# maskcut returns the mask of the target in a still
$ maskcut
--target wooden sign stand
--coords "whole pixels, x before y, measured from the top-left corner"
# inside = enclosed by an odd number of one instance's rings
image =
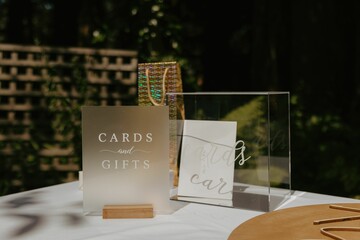
[[[141,204],[139,205],[105,205],[103,208],[103,219],[111,219],[130,218],[153,218],[154,216],[153,209],[153,205],[151,204]]]

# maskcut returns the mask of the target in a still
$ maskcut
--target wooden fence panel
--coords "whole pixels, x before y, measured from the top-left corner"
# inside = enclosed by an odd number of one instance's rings
[[[62,183],[75,180],[81,164],[79,153],[79,146],[74,146],[74,142],[68,141],[73,135],[63,136],[51,127],[57,110],[49,110],[49,102],[53,100],[60,100],[68,104],[67,107],[74,108],[84,103],[84,98],[89,97],[93,100],[93,104],[102,105],[123,105],[136,100],[137,90],[137,52],[125,50],[108,49],[64,48],[0,44],[0,163],[4,166],[2,171],[4,177],[0,185],[7,181],[11,183],[10,189],[26,190],[27,173],[24,164],[42,172],[55,171],[64,173],[59,178]],[[80,126],[79,120],[74,117],[74,125]],[[59,106],[58,112],[64,111],[63,106]],[[86,92],[82,91],[82,87],[86,87]]]

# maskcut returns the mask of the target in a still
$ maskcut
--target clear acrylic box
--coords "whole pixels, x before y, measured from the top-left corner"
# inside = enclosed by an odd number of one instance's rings
[[[174,193],[171,199],[175,200],[215,205],[268,212],[275,209],[289,198],[291,194],[291,166],[290,143],[290,121],[289,92],[197,92],[195,93],[167,93],[167,104],[171,112],[182,112],[182,114],[175,114],[176,119],[170,116],[170,142],[176,146],[170,153],[173,162],[177,163],[177,178],[181,172],[181,163],[188,159],[183,159],[181,148],[184,128],[184,120],[227,121],[236,122],[236,141],[243,140],[245,148],[234,148],[236,158],[234,166],[233,177],[232,196],[230,202],[222,202],[210,198],[178,195],[176,191],[179,187],[180,181],[174,183]],[[246,160],[240,163],[241,159]]]

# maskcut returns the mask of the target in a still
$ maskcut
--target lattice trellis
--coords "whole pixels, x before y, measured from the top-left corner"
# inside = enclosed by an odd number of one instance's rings
[[[61,136],[51,128],[55,110],[49,111],[50,100],[61,99],[71,107],[76,108],[84,102],[84,98],[90,98],[93,104],[104,105],[121,105],[136,102],[137,86],[137,52],[133,51],[108,49],[61,48],[0,44],[0,173],[0,189],[10,182],[10,189],[14,186],[21,190],[26,188],[26,177],[31,175],[23,166],[28,166],[36,172],[37,168],[41,172],[48,172],[51,179],[53,172],[61,173],[57,178],[64,182],[75,180],[80,166],[79,157],[73,149],[80,147],[67,142],[69,136]],[[63,111],[63,106],[59,106],[59,112]]]

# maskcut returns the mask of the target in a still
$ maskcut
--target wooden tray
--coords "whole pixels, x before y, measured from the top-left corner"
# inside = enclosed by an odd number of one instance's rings
[[[334,218],[353,216],[359,216],[360,212],[354,212],[330,208],[330,205],[344,206],[345,207],[360,208],[360,203],[338,203],[334,204],[324,204],[296,207],[278,210],[260,215],[249,220],[241,224],[233,230],[228,239],[229,240],[298,240],[333,239],[360,240],[360,232],[348,231],[331,231],[331,233],[343,238],[333,238],[322,234],[320,229],[326,227],[356,227],[360,228],[360,220],[356,220],[336,222],[313,225],[315,220]]]

